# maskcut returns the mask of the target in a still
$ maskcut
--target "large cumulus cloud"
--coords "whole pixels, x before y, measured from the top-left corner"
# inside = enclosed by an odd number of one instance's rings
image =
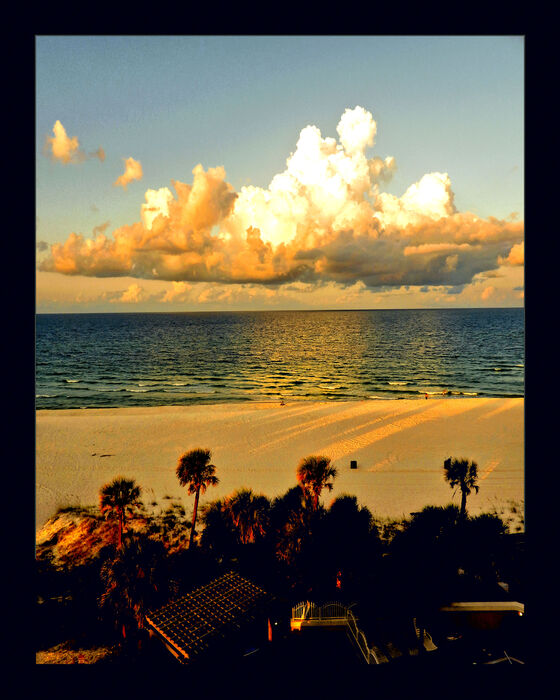
[[[174,194],[168,187],[147,191],[138,222],[115,229],[111,237],[103,234],[88,238],[73,232],[63,244],[53,244],[48,259],[41,263],[42,270],[101,277],[118,276],[185,282],[253,283],[272,285],[297,282],[312,284],[332,282],[347,286],[360,282],[370,288],[398,287],[404,285],[463,285],[479,273],[497,268],[503,260],[515,258],[523,237],[523,222],[480,218],[456,211],[450,178],[447,173],[428,173],[399,197],[380,190],[396,168],[394,158],[366,157],[366,149],[374,145],[377,125],[371,114],[361,107],[344,111],[337,128],[339,139],[323,138],[317,126],[304,127],[283,172],[276,175],[267,189],[247,185],[237,193],[227,181],[224,167],[204,169],[200,164],[194,167],[192,185],[173,180]]]

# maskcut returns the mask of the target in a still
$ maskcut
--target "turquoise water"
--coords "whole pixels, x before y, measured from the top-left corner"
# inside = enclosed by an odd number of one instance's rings
[[[416,398],[422,395],[516,397],[524,395],[524,309],[448,309],[438,310],[297,311],[189,313],[77,314],[43,314],[36,317],[36,409],[139,406],[281,400],[354,400],[388,398]]]

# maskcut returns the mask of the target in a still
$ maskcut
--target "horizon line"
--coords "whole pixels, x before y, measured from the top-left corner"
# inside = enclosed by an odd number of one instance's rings
[[[422,311],[445,310],[457,311],[472,310],[496,310],[525,309],[524,305],[519,306],[491,307],[410,307],[388,308],[360,308],[342,309],[332,308],[310,309],[229,309],[185,310],[161,310],[139,311],[135,310],[123,311],[35,311],[35,315],[54,315],[58,314],[79,315],[109,315],[132,314],[184,314],[207,313],[271,313],[279,312],[283,313],[292,312],[347,312],[370,311]]]

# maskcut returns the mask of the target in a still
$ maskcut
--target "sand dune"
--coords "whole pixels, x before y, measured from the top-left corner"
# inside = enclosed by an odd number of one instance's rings
[[[165,504],[164,496],[180,497],[190,514],[193,500],[179,484],[174,472],[179,455],[196,446],[210,447],[220,484],[201,497],[201,503],[226,495],[243,485],[272,498],[296,484],[295,471],[300,458],[312,454],[330,455],[339,472],[333,492],[323,494],[326,504],[342,492],[358,496],[358,501],[380,517],[400,517],[428,505],[446,505],[454,495],[443,479],[443,461],[447,456],[466,457],[479,463],[480,493],[469,496],[468,507],[471,514],[489,510],[495,505],[524,499],[524,400],[494,398],[444,399],[380,400],[345,402],[252,403],[134,408],[37,411],[36,429],[36,525],[38,529],[60,506],[96,504],[100,486],[118,474],[134,478],[142,486],[144,500]],[[350,460],[357,460],[358,470],[350,470]],[[459,503],[458,493],[452,500]]]

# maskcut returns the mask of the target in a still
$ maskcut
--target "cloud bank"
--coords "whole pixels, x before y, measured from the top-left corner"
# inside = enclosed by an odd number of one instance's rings
[[[147,191],[140,212],[140,221],[115,229],[110,237],[102,233],[90,239],[72,232],[64,244],[55,244],[39,269],[70,275],[166,280],[178,283],[209,282],[232,284],[284,285],[289,283],[354,285],[358,282],[368,288],[439,285],[455,287],[469,283],[475,275],[498,268],[504,259],[511,265],[519,264],[524,231],[523,221],[480,219],[470,213],[456,211],[449,174],[437,172],[427,173],[398,197],[380,189],[391,178],[396,166],[394,158],[366,157],[366,149],[374,145],[377,127],[372,115],[360,106],[345,111],[336,129],[340,140],[322,136],[317,126],[306,126],[301,132],[294,152],[287,158],[285,171],[274,176],[267,189],[247,185],[238,192],[229,184],[223,167],[205,169],[199,164],[193,170],[192,185],[172,180],[173,193],[168,187]],[[168,300],[178,296],[187,287],[176,287]],[[125,188],[129,161],[122,184]]]

